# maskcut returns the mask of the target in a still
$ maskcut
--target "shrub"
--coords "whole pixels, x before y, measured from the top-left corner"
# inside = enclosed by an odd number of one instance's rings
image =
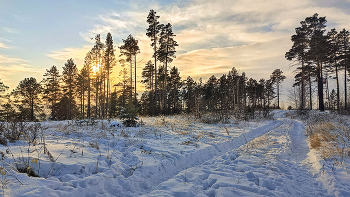
[[[119,118],[123,120],[123,124],[127,127],[135,127],[137,126],[137,122],[138,118],[137,115],[138,108],[137,108],[131,103],[129,103],[127,107],[121,110],[120,113]]]

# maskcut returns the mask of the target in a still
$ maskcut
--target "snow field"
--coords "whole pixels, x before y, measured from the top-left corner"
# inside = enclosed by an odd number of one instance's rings
[[[38,163],[30,162],[30,167],[35,172],[39,172],[40,177],[29,177],[25,174],[16,172],[7,165],[1,164],[14,176],[3,175],[7,178],[2,191],[5,196],[161,196],[348,196],[350,191],[348,169],[345,161],[342,167],[335,168],[333,161],[322,159],[318,150],[310,149],[303,122],[286,117],[286,111],[276,109],[273,113],[275,120],[263,120],[252,122],[231,122],[227,124],[205,124],[189,117],[180,116],[160,118],[142,118],[144,125],[136,128],[125,128],[118,120],[112,121],[98,121],[95,125],[89,126],[77,125],[72,122],[47,122],[43,124],[46,145],[47,149],[56,161],[52,162],[42,150],[43,143],[40,141],[35,147],[31,146],[29,150],[38,149],[29,155],[29,159],[38,158]],[[27,161],[28,157],[27,152],[28,144],[25,140],[10,143],[8,147],[0,146],[0,151],[6,154],[3,160],[15,167],[15,161],[19,163]],[[22,185],[12,177],[16,176],[25,185]],[[13,157],[5,151],[10,147]]]
[[[5,194],[12,196],[41,196],[43,190],[52,196],[55,191],[58,196],[85,196],[90,194],[108,196],[132,196],[146,194],[156,187],[159,183],[170,178],[182,170],[199,164],[229,149],[234,142],[235,137],[243,133],[248,133],[246,139],[250,137],[250,130],[265,124],[265,122],[220,125],[211,125],[201,124],[180,118],[171,118],[164,120],[149,118],[144,120],[147,126],[136,128],[128,128],[118,127],[118,122],[109,123],[105,121],[90,127],[76,125],[66,122],[48,122],[44,124],[46,148],[57,162],[51,162],[41,150],[39,157],[31,153],[28,159],[39,158],[39,165],[31,161],[29,166],[43,178],[26,177],[24,186],[21,186],[9,176],[10,180],[6,185]],[[8,145],[15,157],[27,161],[28,157],[26,152],[27,146],[26,141],[20,141]],[[6,162],[14,164],[14,159],[6,154],[5,158]],[[276,122],[270,121],[265,127],[275,127]],[[9,147],[0,147],[0,151],[5,152]],[[13,171],[14,176],[27,176]],[[241,137],[237,139],[243,144],[246,140]]]

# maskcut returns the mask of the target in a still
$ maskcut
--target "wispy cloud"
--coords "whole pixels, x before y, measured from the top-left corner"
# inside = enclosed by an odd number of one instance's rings
[[[7,32],[9,33],[18,34],[19,32],[19,31],[12,28],[6,27],[2,28]]]
[[[46,55],[49,57],[57,60],[64,61],[64,62],[71,58],[75,61],[76,64],[80,66],[83,65],[84,59],[87,53],[91,48],[91,46],[89,45],[87,45],[80,48],[66,48],[62,50],[53,51]]]
[[[131,12],[127,12],[119,13],[114,12],[103,15],[98,15],[99,23],[95,25],[93,29],[91,29],[86,32],[81,32],[80,35],[86,40],[90,42],[94,42],[95,41],[91,38],[94,38],[96,34],[107,34],[109,31],[112,35],[125,36],[125,37],[129,34],[135,34],[136,32],[140,32],[141,28],[140,27],[145,25],[141,25],[139,20],[134,20],[136,19],[140,16],[142,16],[138,13]]]
[[[139,62],[137,67],[142,68],[147,61],[152,59],[152,49],[149,45],[151,41],[145,34],[147,26],[146,18],[150,9],[154,9],[160,17],[160,23],[171,23],[176,36],[175,40],[180,44],[177,48],[177,57],[170,66],[178,66],[183,77],[190,75],[195,78],[201,77],[206,78],[213,74],[220,75],[229,71],[233,66],[239,70],[247,72],[248,77],[263,78],[268,78],[274,68],[281,68],[289,78],[293,78],[292,73],[288,68],[289,63],[284,57],[285,52],[289,50],[292,44],[290,38],[294,31],[295,27],[300,26],[299,22],[307,17],[317,13],[321,16],[327,16],[330,27],[340,29],[350,24],[350,14],[344,11],[343,1],[339,0],[326,4],[322,1],[304,0],[286,1],[274,0],[268,1],[246,0],[235,0],[231,1],[223,0],[194,0],[190,1],[176,1],[170,4],[160,4],[155,1],[146,6],[138,1],[129,4],[131,9],[124,11],[102,14],[98,16],[94,27],[79,34],[93,45],[95,34],[105,35],[111,31],[116,45],[121,45],[121,40],[131,34],[138,39],[141,52],[138,56]],[[80,48],[69,48],[53,52],[47,56],[56,59],[63,60],[76,57],[81,63],[86,53],[91,47],[84,46]],[[139,80],[141,75],[141,68],[137,74]]]
[[[0,48],[6,48],[4,49],[10,48],[8,46],[3,43],[0,42]]]
[[[26,61],[26,60],[19,58],[15,58],[3,55],[0,54],[0,63],[3,64],[19,63],[27,62]]]
[[[17,84],[14,82],[17,82],[21,80],[25,77],[29,77],[33,76],[35,77],[42,76],[42,69],[39,69],[35,67],[29,65],[25,63],[18,63],[13,62],[13,63],[6,64],[0,60],[0,70],[1,70],[0,74],[0,78],[5,84],[6,85],[10,87],[10,90],[16,87]],[[40,77],[36,79],[40,80]]]
[[[0,67],[1,71],[7,74],[16,73],[20,73],[18,72],[25,73],[29,73],[27,72],[34,73],[32,72],[37,73],[41,71],[37,70],[31,66],[30,66],[27,64],[12,64],[7,66],[3,65],[0,65]]]

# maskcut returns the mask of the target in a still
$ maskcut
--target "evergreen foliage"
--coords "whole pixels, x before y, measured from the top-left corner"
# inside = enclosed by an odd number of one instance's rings
[[[138,115],[137,117],[138,110],[130,101],[126,108],[122,108],[120,112],[119,118],[123,120],[123,122],[124,126],[129,127],[136,127],[137,125]]]

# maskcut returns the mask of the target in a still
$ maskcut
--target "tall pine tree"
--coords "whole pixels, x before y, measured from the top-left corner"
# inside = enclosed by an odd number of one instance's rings
[[[153,113],[156,115],[158,114],[157,110],[158,92],[158,81],[157,70],[158,72],[157,65],[157,48],[158,36],[161,27],[158,20],[159,18],[154,10],[150,10],[149,14],[147,18],[147,22],[149,25],[148,29],[147,30],[146,35],[151,38],[152,43],[151,44],[151,48],[152,46],[154,51],[153,55],[154,59],[155,75],[155,96],[154,103],[152,109],[152,115]]]
[[[175,52],[176,54],[175,47],[179,45],[178,44],[174,39],[175,35],[172,30],[172,25],[169,23],[161,26],[161,29],[159,41],[159,45],[160,45],[157,52],[158,60],[163,63],[164,68],[165,76],[167,76],[168,64],[172,62],[175,57],[176,59]],[[164,103],[163,109],[163,113],[166,114],[166,97],[167,92],[165,87],[164,92],[163,100],[164,98],[163,105]],[[167,78],[165,77],[164,87],[168,86],[167,85]]]
[[[43,98],[47,100],[50,104],[51,112],[51,119],[56,120],[55,114],[56,108],[55,110],[56,103],[60,100],[61,96],[60,77],[61,77],[57,68],[54,64],[50,69],[47,69],[45,74],[43,76],[45,77],[42,82],[43,82],[44,88],[43,94]]]
[[[62,77],[62,79],[64,83],[63,88],[64,96],[68,98],[68,102],[67,117],[70,121],[72,118],[72,113],[74,105],[74,97],[76,93],[76,88],[78,72],[76,65],[73,60],[74,59],[68,59],[63,68]]]

